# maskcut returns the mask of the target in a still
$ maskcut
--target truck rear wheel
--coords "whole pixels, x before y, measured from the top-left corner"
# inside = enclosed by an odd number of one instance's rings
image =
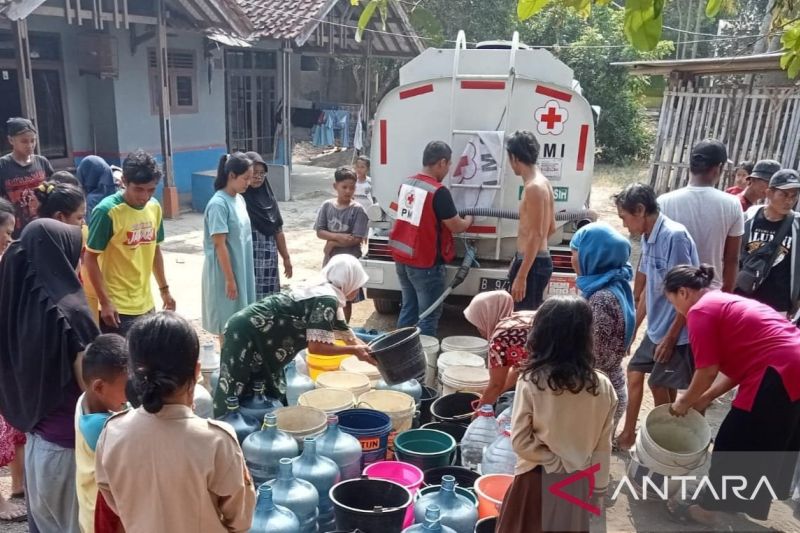
[[[384,298],[373,298],[373,303],[376,311],[380,314],[395,314],[399,312],[400,304],[397,300]]]

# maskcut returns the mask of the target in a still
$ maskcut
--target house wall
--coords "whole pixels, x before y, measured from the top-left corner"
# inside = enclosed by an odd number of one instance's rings
[[[29,19],[29,31],[60,33],[61,37],[65,94],[65,118],[69,145],[76,166],[85,155],[98,154],[112,164],[119,164],[129,152],[141,148],[161,159],[158,114],[151,111],[147,50],[156,46],[155,38],[144,43],[131,53],[129,31],[113,28],[108,31],[117,38],[119,73],[116,79],[100,79],[96,76],[79,74],[77,66],[79,32],[94,31],[91,27],[70,25],[60,18],[31,15]],[[191,190],[191,174],[195,172],[216,168],[219,157],[226,152],[225,141],[225,114],[224,69],[212,69],[211,82],[209,86],[207,61],[204,57],[204,39],[203,35],[169,30],[169,48],[195,51],[197,113],[172,115],[173,160],[175,183],[184,200]]]

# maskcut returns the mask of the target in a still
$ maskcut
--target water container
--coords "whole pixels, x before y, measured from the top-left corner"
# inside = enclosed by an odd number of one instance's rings
[[[475,354],[486,360],[489,348],[489,342],[485,339],[481,337],[469,336],[453,336],[444,338],[441,342],[441,352],[457,351],[470,352]]]
[[[450,366],[443,370],[441,378],[443,395],[451,394],[455,392],[475,392],[481,394],[489,384],[489,370],[485,368],[481,368],[466,366]]]
[[[220,356],[216,351],[214,342],[205,342],[201,347],[199,357],[202,370],[217,369],[220,365]]]
[[[299,351],[294,359],[296,366],[296,371],[302,375],[309,376],[309,371],[307,363],[307,348]]]
[[[245,399],[240,402],[240,412],[244,415],[249,416],[258,420],[264,420],[265,415],[284,405],[279,400],[267,397],[265,394],[265,382],[261,381],[255,381],[253,386],[254,396]]]
[[[206,388],[198,383],[194,387],[193,411],[196,415],[202,418],[213,418],[213,400],[210,394]]]
[[[273,500],[273,487],[265,483],[258,488],[258,497],[250,533],[300,533],[300,524],[297,516],[290,509],[275,504]]]
[[[370,533],[390,533],[401,531],[407,508],[412,504],[412,496],[406,488],[395,482],[379,479],[369,479],[363,478],[343,481],[338,484],[331,490],[330,495],[335,506],[336,524],[340,531],[349,533],[358,530]]]
[[[298,400],[298,405],[316,408],[326,412],[328,415],[335,414],[344,410],[354,408],[356,401],[354,395],[348,390],[329,388],[317,389],[303,393]]]
[[[342,371],[331,371],[319,375],[316,381],[316,388],[331,388],[342,389],[351,391],[356,398],[369,391],[372,387],[371,383],[368,377],[362,374]]]
[[[332,371],[338,370],[342,361],[350,357],[353,354],[337,355],[322,355],[306,352],[306,361],[308,369],[308,375],[312,380],[316,380],[321,374]],[[341,347],[348,345],[342,340],[336,340],[334,344]]]
[[[465,366],[479,368],[485,368],[485,361],[481,357],[470,352],[462,351],[448,351],[440,354],[437,360],[437,386],[441,389],[442,384],[441,380],[445,370],[451,366]]]
[[[440,344],[437,338],[435,337],[424,335],[420,335],[420,340],[425,356],[426,361],[425,382],[424,384],[434,388],[437,374],[437,361],[440,350]]]
[[[358,400],[357,407],[362,408],[373,409],[389,415],[392,421],[394,432],[400,432],[411,429],[412,419],[416,409],[415,403],[412,397],[404,393],[386,390],[376,391],[378,390],[365,393],[360,396]]]
[[[327,414],[322,410],[310,407],[302,406],[292,406],[278,409],[274,412],[277,418],[277,422],[278,428],[294,438],[298,443],[299,446],[303,446],[304,438],[308,436],[317,436],[323,433],[327,427]]]
[[[288,406],[292,406],[297,405],[299,396],[304,393],[315,388],[314,382],[307,376],[297,373],[296,362],[290,361],[284,368],[286,384],[286,397]]]
[[[226,399],[227,412],[217,420],[225,422],[232,426],[237,436],[240,445],[247,436],[259,429],[259,421],[251,417],[241,414],[239,406],[239,399],[235,396],[231,396]]]
[[[307,436],[304,440],[303,453],[293,461],[292,471],[297,478],[310,482],[316,489],[319,495],[318,516],[318,523],[320,531],[330,531],[335,529],[334,507],[329,495],[330,489],[340,481],[339,469],[336,463],[330,459],[318,454],[316,444],[316,438]]]
[[[441,524],[440,515],[440,508],[436,505],[431,505],[427,508],[423,522],[412,526],[403,530],[403,533],[455,533],[455,530]]]
[[[515,397],[515,391],[511,390],[504,393],[499,396],[495,404],[495,413],[501,413],[507,409],[508,407],[512,407]]]
[[[389,390],[406,394],[410,396],[414,399],[415,404],[419,404],[422,396],[422,387],[416,379],[412,379],[395,385],[389,385],[382,379],[377,382],[375,389],[378,390]]]
[[[504,428],[508,424],[512,424],[513,409],[513,405],[508,407],[500,413],[497,417],[497,422],[498,428]]]
[[[350,356],[343,360],[339,366],[339,370],[349,372],[365,375],[370,381],[371,388],[375,388],[377,384],[381,379],[381,375],[380,372],[376,366],[364,361],[362,361],[355,356]]]
[[[473,501],[455,492],[455,477],[447,475],[443,477],[441,488],[438,492],[421,496],[415,503],[414,511],[416,523],[424,523],[427,509],[433,505],[438,506],[440,510],[441,524],[451,528],[457,533],[472,533],[478,518],[478,511]]]
[[[358,478],[361,473],[361,463],[362,451],[361,444],[357,438],[341,431],[338,426],[339,422],[338,416],[329,414],[325,433],[318,437],[316,443],[317,453],[334,461],[339,468],[341,479],[345,480]]]
[[[407,327],[390,332],[380,337],[369,344],[372,356],[376,361],[382,377],[389,384],[396,384],[413,378],[418,379],[424,379],[426,363],[425,356],[419,337],[420,333],[419,328]]]
[[[317,523],[318,515],[319,496],[317,490],[310,482],[298,479],[293,475],[292,459],[284,458],[280,459],[277,479],[267,482],[273,489],[273,499],[275,503],[286,507],[296,514],[300,523],[300,533],[316,533],[318,529]]]
[[[478,416],[469,425],[461,441],[461,462],[463,466],[471,469],[475,469],[481,464],[483,457],[484,449],[493,443],[498,437],[500,433],[494,414],[493,409],[491,405],[486,404],[481,406],[478,412]]]
[[[496,474],[514,474],[517,458],[512,446],[511,437],[511,425],[507,424],[502,434],[485,450],[481,467],[481,472],[483,475]]]
[[[265,416],[262,430],[253,433],[246,438],[242,445],[242,449],[246,464],[257,486],[277,477],[278,469],[278,463],[281,458],[295,458],[298,454],[298,445],[295,439],[277,428],[277,418],[274,413],[270,413]]]

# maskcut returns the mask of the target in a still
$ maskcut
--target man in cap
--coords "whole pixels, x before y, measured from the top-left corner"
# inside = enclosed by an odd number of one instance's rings
[[[775,173],[781,169],[781,165],[778,161],[767,159],[758,161],[748,176],[746,181],[747,185],[743,191],[737,195],[741,203],[742,210],[746,212],[750,207],[763,201],[766,195],[770,180]]]
[[[719,141],[712,138],[698,142],[691,150],[689,184],[684,188],[662,195],[659,199],[660,210],[669,218],[685,226],[696,244],[700,263],[706,263],[715,267],[716,277],[712,286],[730,292],[735,287],[744,221],[740,201],[735,197],[715,188],[728,161],[727,148]]]
[[[800,248],[796,245],[800,231],[800,213],[794,210],[800,191],[800,177],[795,170],[783,169],[774,173],[768,184],[765,204],[751,207],[745,214],[745,229],[741,260],[772,242],[779,233],[784,235],[774,252],[775,258],[767,272],[763,272],[763,280],[756,290],[748,296],[772,307],[782,313],[793,313],[797,308],[800,301]],[[783,224],[789,224],[791,219],[791,228],[781,231]]]
[[[0,195],[10,201],[15,207],[16,224],[13,238],[17,237],[26,224],[36,218],[38,203],[33,191],[37,187],[53,174],[53,168],[47,159],[34,153],[37,140],[37,132],[32,122],[28,119],[17,117],[8,118],[6,125],[8,141],[12,148],[12,152],[0,158]]]

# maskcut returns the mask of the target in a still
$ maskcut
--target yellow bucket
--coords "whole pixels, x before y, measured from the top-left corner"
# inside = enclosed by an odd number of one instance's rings
[[[320,374],[327,372],[339,370],[341,363],[351,355],[330,356],[328,355],[320,355],[307,352],[306,361],[310,378],[315,381]],[[339,346],[344,346],[347,344],[343,341],[338,340],[334,343]]]

